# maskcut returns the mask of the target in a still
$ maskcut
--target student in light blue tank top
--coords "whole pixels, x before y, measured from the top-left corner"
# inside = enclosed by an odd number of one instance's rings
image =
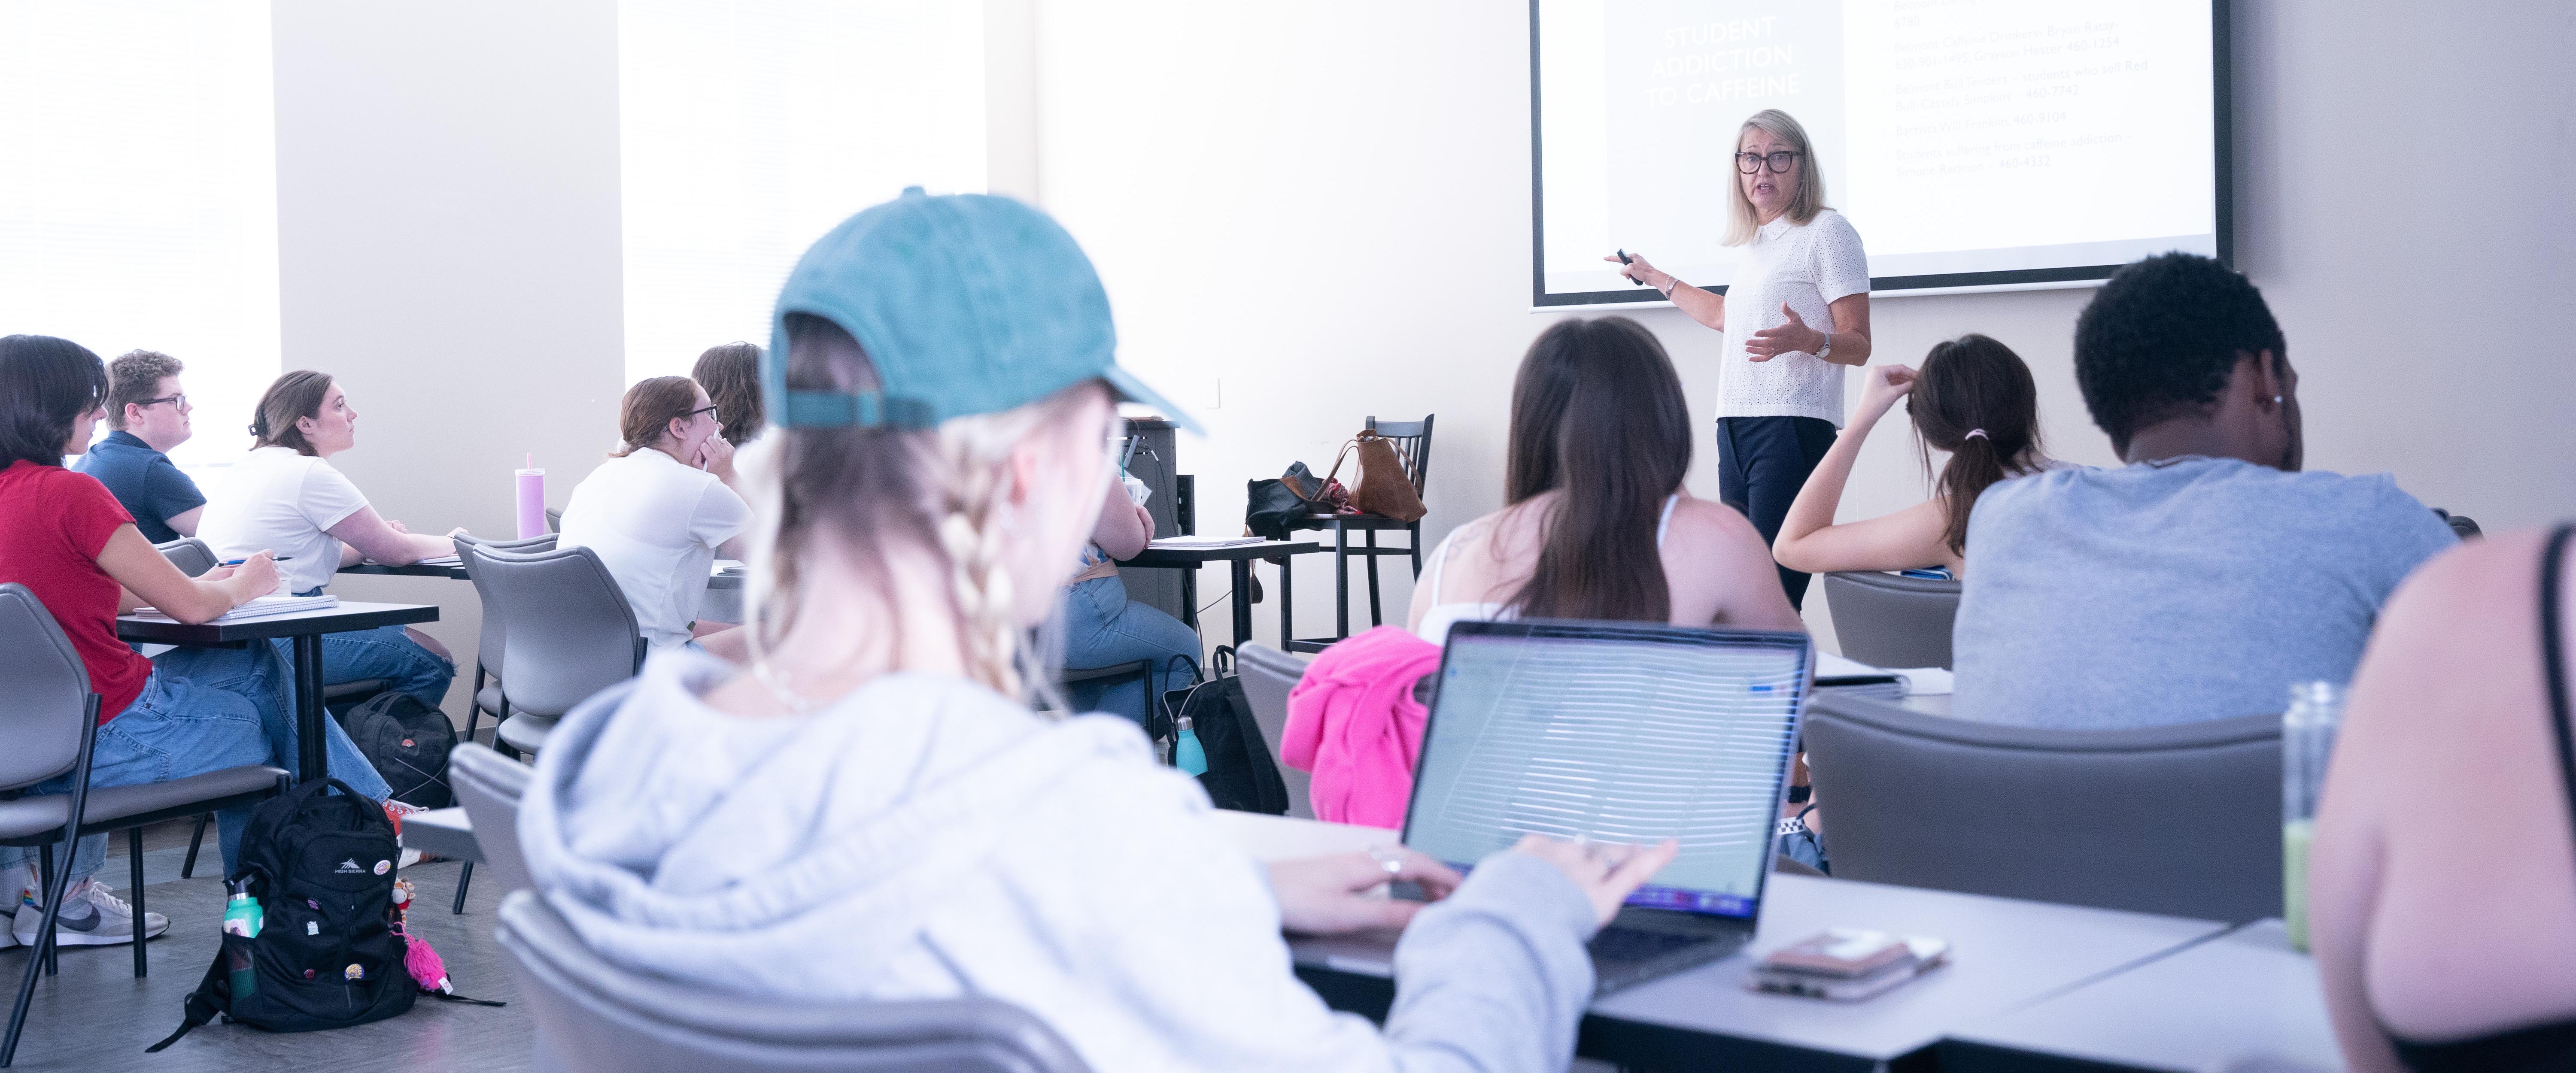
[[[2294,681],[2348,681],[2382,603],[2416,566],[2456,542],[2446,523],[2385,476],[2302,472],[2303,437],[2295,374],[2279,328],[2252,283],[2211,259],[2175,252],[2132,263],[2106,284],[2078,319],[2075,361],[2087,407],[2128,466],[2041,473],[1995,484],[1978,499],[1969,524],[1964,592],[1954,632],[1957,717],[2003,723],[2085,729],[2137,727],[2279,712]]]

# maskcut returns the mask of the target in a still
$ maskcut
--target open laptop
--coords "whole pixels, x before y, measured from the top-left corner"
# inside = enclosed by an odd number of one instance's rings
[[[1461,870],[1531,833],[1642,845],[1677,837],[1681,850],[1589,944],[1602,994],[1722,957],[1749,942],[1755,932],[1813,663],[1812,643],[1805,634],[1618,623],[1531,620],[1460,623],[1450,632],[1423,740],[1403,842]],[[1300,964],[1391,976],[1394,932],[1297,940],[1291,945]]]

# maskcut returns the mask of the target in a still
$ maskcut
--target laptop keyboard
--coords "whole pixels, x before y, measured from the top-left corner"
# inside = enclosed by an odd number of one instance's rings
[[[1688,945],[1708,941],[1709,937],[1704,935],[1692,935],[1618,927],[1602,928],[1591,941],[1588,948],[1597,960],[1615,963],[1636,963],[1648,961]]]

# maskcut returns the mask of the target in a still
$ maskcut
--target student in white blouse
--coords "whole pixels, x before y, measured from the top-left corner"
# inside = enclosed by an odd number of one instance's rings
[[[730,624],[697,622],[715,557],[740,558],[753,513],[735,487],[734,448],[721,434],[721,416],[704,389],[688,377],[666,376],[643,380],[626,391],[621,408],[622,448],[579,483],[563,512],[558,547],[589,547],[599,556],[626,596],[647,641],[656,652],[732,629]]]
[[[1766,110],[1749,117],[1739,130],[1728,244],[1746,247],[1725,295],[1690,286],[1631,253],[1622,274],[1655,287],[1693,319],[1724,334],[1718,421],[1720,499],[1743,510],[1767,543],[1775,538],[1798,492],[1831,446],[1844,419],[1842,367],[1864,365],[1871,352],[1868,264],[1858,234],[1840,214],[1826,205],[1821,169],[1803,127],[1783,111]],[[1801,605],[1809,575],[1780,567],[1780,577],[1791,604]]]
[[[208,501],[198,522],[198,534],[222,560],[274,549],[283,591],[296,595],[317,595],[342,567],[365,559],[399,565],[454,554],[452,537],[410,533],[400,522],[382,518],[355,485],[328,460],[355,447],[357,414],[344,390],[326,373],[301,369],[281,375],[260,398],[250,430],[256,440],[253,450],[210,485]],[[434,708],[439,707],[455,675],[453,656],[431,636],[402,626],[327,634],[321,640],[325,683],[378,679]],[[291,731],[275,742],[279,757],[292,757]],[[335,752],[342,738],[335,723],[331,728]]]

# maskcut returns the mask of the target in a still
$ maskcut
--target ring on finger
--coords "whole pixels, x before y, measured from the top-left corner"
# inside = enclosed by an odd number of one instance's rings
[[[1365,851],[1386,873],[1391,879],[1401,874],[1404,864],[1402,850],[1398,847],[1382,844],[1369,847]]]

